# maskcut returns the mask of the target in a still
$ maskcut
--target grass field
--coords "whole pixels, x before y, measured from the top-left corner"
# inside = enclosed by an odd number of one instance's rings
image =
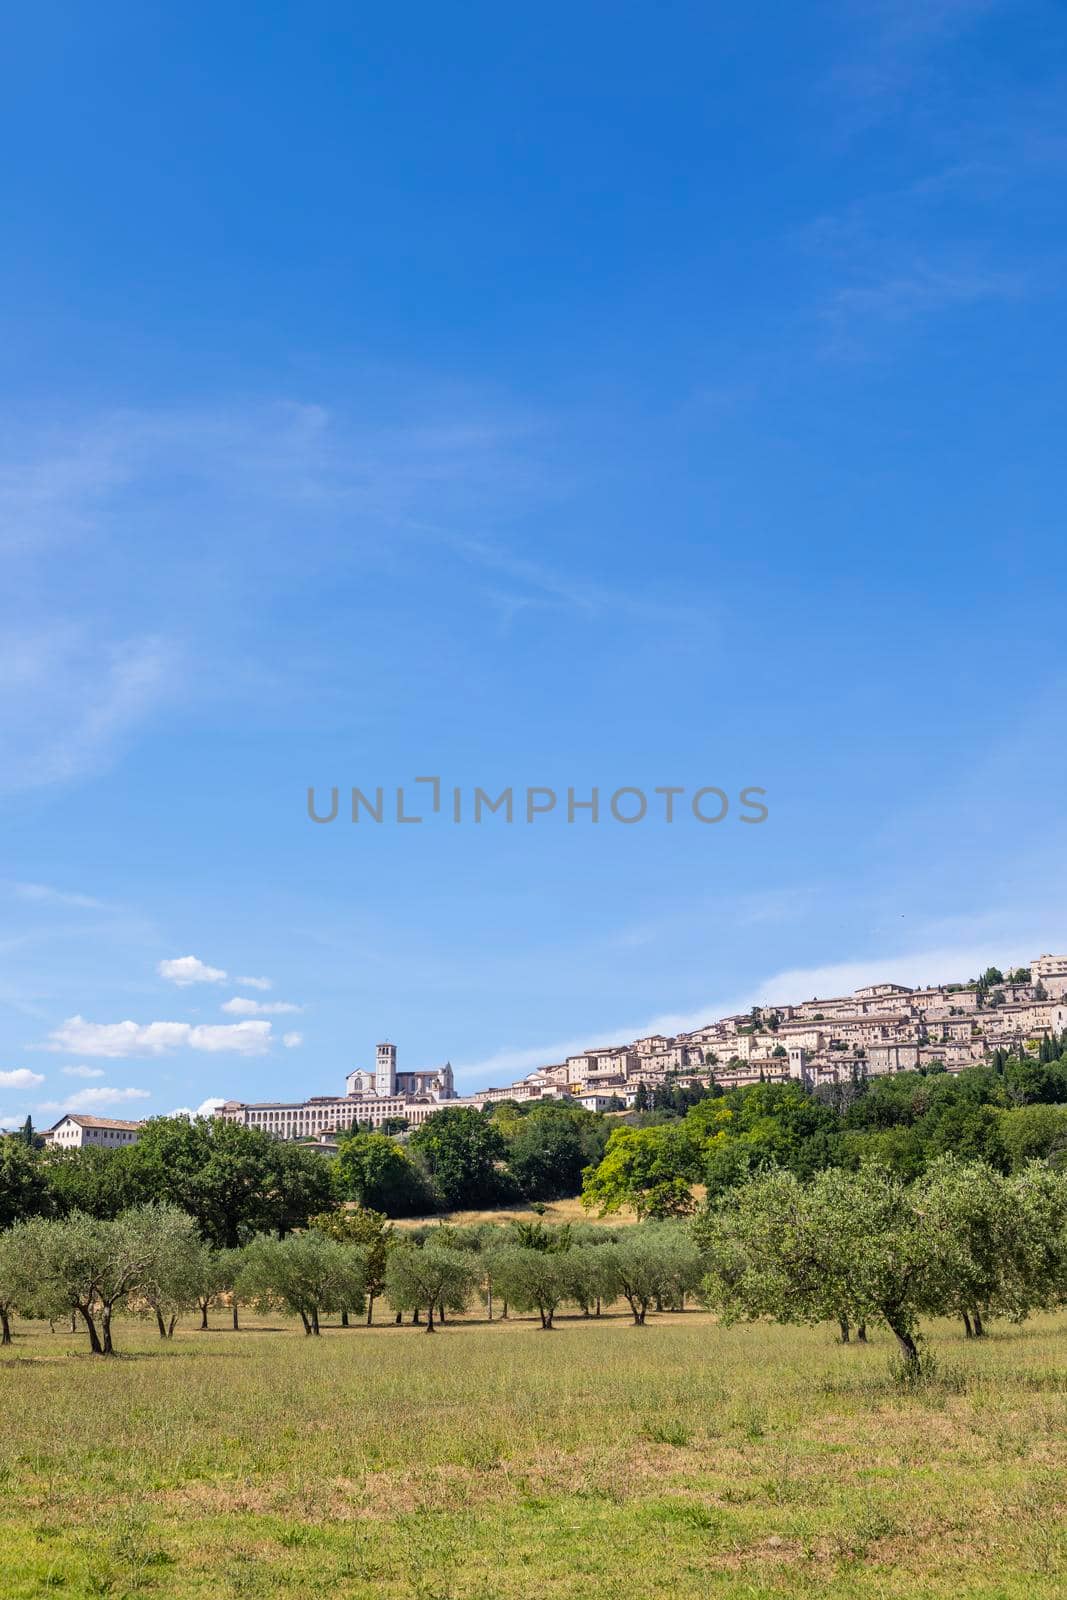
[[[915,1395],[898,1392],[887,1377],[888,1339],[841,1348],[829,1334],[764,1326],[723,1329],[698,1312],[654,1318],[637,1330],[621,1314],[590,1323],[565,1319],[548,1335],[526,1322],[449,1324],[431,1339],[416,1328],[330,1329],[314,1341],[282,1319],[241,1331],[180,1329],[169,1346],[140,1322],[118,1324],[119,1359],[88,1357],[83,1338],[25,1323],[0,1361],[0,1583],[4,1600],[43,1596],[263,1596],[414,1597],[418,1600],[562,1600],[566,1597],[847,1596],[1053,1600],[1067,1588],[1064,1461],[1067,1450],[1067,1318],[1045,1318],[968,1345],[948,1325],[931,1330],[943,1377]]]

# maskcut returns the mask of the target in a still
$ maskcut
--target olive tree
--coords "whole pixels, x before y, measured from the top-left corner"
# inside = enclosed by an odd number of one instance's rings
[[[1012,1261],[1017,1277],[1014,1292],[1020,1316],[1034,1310],[1058,1308],[1067,1302],[1067,1173],[1035,1160],[1008,1181],[1016,1209],[1018,1229]]]
[[[17,1223],[0,1234],[0,1346],[12,1344],[11,1317],[18,1312],[26,1314],[32,1311],[36,1286],[36,1253],[34,1247],[34,1230],[27,1223]]]
[[[265,1311],[281,1305],[300,1316],[306,1336],[319,1336],[321,1315],[344,1307],[359,1312],[363,1307],[364,1263],[359,1249],[329,1238],[315,1229],[291,1234],[280,1240],[263,1234],[246,1246],[234,1293]]]
[[[581,1244],[574,1247],[558,1258],[564,1285],[565,1298],[580,1309],[584,1317],[599,1315],[601,1300],[611,1297],[611,1285],[604,1245]]]
[[[563,1265],[567,1256],[535,1247],[517,1245],[501,1250],[494,1260],[494,1275],[497,1288],[511,1306],[520,1311],[538,1311],[542,1330],[552,1330],[555,1310],[567,1296],[567,1278]]]
[[[205,1276],[212,1262],[212,1253],[202,1240],[192,1217],[174,1207],[154,1207],[156,1229],[152,1255],[143,1279],[133,1293],[133,1309],[138,1309],[142,1303],[154,1314],[161,1339],[172,1338],[179,1314],[200,1303]]]
[[[470,1252],[431,1242],[421,1247],[406,1242],[389,1251],[384,1282],[386,1297],[396,1312],[427,1310],[426,1333],[435,1331],[435,1311],[442,1303],[457,1311],[465,1309],[480,1275]]]
[[[648,1311],[670,1297],[675,1279],[671,1277],[676,1265],[675,1245],[668,1230],[652,1226],[639,1225],[625,1230],[615,1242],[598,1248],[604,1258],[603,1267],[606,1298],[625,1298],[636,1326],[644,1326]]]
[[[918,1194],[891,1173],[872,1165],[850,1174],[833,1168],[820,1172],[805,1186],[789,1172],[773,1171],[751,1178],[703,1221],[700,1232],[710,1259],[704,1286],[708,1302],[727,1319],[770,1317],[782,1322],[814,1324],[826,1320],[882,1321],[894,1335],[905,1363],[919,1366],[918,1323],[922,1314],[941,1314],[950,1307],[953,1264],[945,1239],[925,1223]]]
[[[82,1317],[88,1334],[91,1354],[113,1355],[112,1320],[115,1308],[148,1285],[157,1255],[159,1234],[170,1211],[169,1207],[146,1205],[125,1211],[112,1219],[95,1219],[77,1211],[61,1221],[26,1223],[33,1231],[32,1247],[36,1251],[39,1304],[47,1313],[76,1311]]]
[[[217,1250],[206,1244],[202,1248],[198,1258],[193,1301],[200,1314],[199,1331],[207,1331],[209,1327],[208,1314],[213,1305],[217,1304],[221,1296],[232,1289],[235,1275],[230,1258],[231,1252]],[[236,1257],[241,1252],[232,1252]]]
[[[323,1213],[311,1218],[311,1227],[340,1242],[359,1246],[363,1253],[367,1326],[372,1324],[374,1303],[385,1287],[385,1268],[395,1229],[383,1212],[357,1205],[338,1211]],[[342,1323],[347,1326],[347,1308],[342,1308]]]

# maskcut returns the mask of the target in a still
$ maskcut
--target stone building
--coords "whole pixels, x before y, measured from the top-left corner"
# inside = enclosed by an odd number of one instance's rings
[[[629,1043],[595,1047],[536,1069],[518,1081],[457,1097],[451,1065],[410,1072],[398,1072],[396,1045],[379,1044],[373,1070],[356,1068],[346,1076],[346,1094],[291,1102],[226,1102],[218,1114],[285,1138],[329,1136],[358,1122],[375,1128],[396,1117],[415,1127],[446,1105],[481,1108],[507,1101],[568,1097],[591,1109],[609,1109],[617,1099],[631,1106],[638,1087],[714,1081],[724,1088],[794,1080],[812,1086],[940,1065],[955,1073],[989,1056],[994,1049],[1018,1049],[1067,1032],[1067,956],[1043,955],[1031,963],[1031,983],[1006,982],[991,993],[959,982],[913,989],[897,983],[873,983],[850,994],[763,1007],[757,1012],[723,1017],[676,1036],[646,1035]],[[131,1129],[138,1126],[82,1117],[81,1122]]]
[[[113,1149],[132,1144],[139,1136],[142,1124],[138,1122],[71,1113],[64,1116],[43,1134],[46,1145],[60,1149],[75,1149],[91,1146]]]

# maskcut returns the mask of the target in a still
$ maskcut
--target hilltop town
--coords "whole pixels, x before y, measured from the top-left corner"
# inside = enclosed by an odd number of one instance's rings
[[[979,979],[918,988],[887,982],[864,986],[847,995],[757,1006],[675,1035],[651,1034],[626,1043],[592,1047],[561,1062],[542,1065],[516,1081],[457,1096],[451,1064],[419,1072],[398,1071],[396,1044],[379,1044],[374,1069],[357,1069],[347,1074],[345,1094],[282,1102],[227,1101],[217,1114],[228,1120],[260,1128],[280,1138],[327,1138],[354,1125],[416,1127],[445,1105],[481,1108],[493,1103],[569,1097],[591,1111],[631,1109],[661,1085],[713,1081],[724,1088],[793,1079],[809,1087],[936,1066],[955,1073],[994,1054],[1037,1048],[1041,1041],[1067,1030],[1067,956],[1041,955],[1024,968],[1002,972],[992,967]]]

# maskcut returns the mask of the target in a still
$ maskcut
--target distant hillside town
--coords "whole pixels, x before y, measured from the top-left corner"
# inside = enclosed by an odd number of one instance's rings
[[[937,1066],[956,1073],[1000,1051],[1009,1054],[1039,1047],[1041,1040],[1067,1030],[1067,956],[1041,955],[1028,967],[1002,973],[995,967],[973,981],[917,989],[894,983],[873,983],[847,995],[755,1007],[676,1035],[650,1034],[627,1043],[593,1047],[558,1063],[541,1066],[515,1082],[457,1096],[451,1064],[414,1072],[398,1071],[396,1044],[378,1044],[374,1069],[355,1069],[347,1075],[344,1094],[281,1102],[225,1101],[217,1115],[286,1139],[324,1139],[353,1127],[415,1127],[446,1105],[482,1108],[493,1103],[568,1098],[592,1111],[632,1109],[647,1102],[657,1087],[713,1082],[725,1089],[761,1082],[799,1081],[808,1087]]]

